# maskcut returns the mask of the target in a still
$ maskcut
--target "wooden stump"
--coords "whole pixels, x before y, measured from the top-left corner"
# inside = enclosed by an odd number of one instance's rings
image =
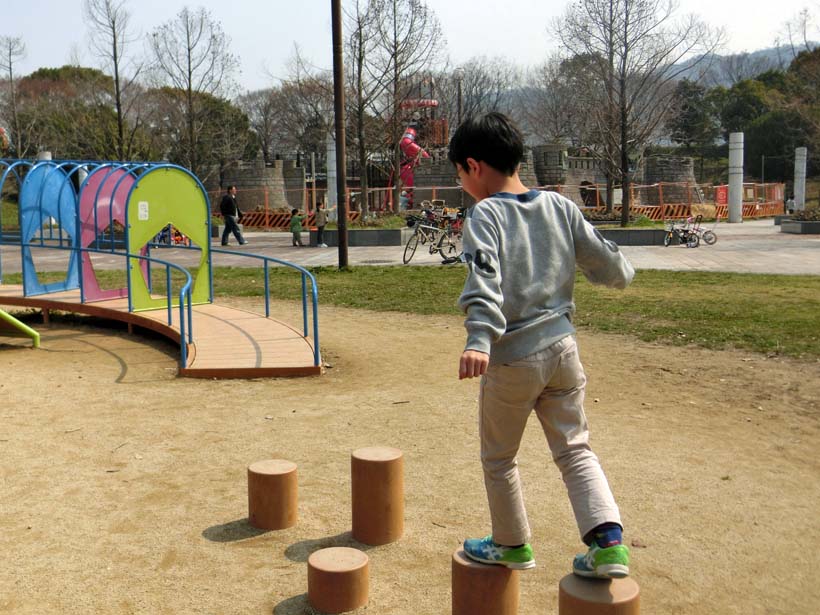
[[[404,527],[404,498],[403,453],[398,449],[386,447],[369,447],[355,450],[351,457],[352,512],[352,535],[359,542],[370,545],[383,545],[394,541],[401,537]]]
[[[253,526],[261,529],[274,530],[284,529],[295,525],[297,521],[298,496],[297,467],[293,462],[275,459],[254,462],[248,466],[248,489],[249,523]]]
[[[559,615],[640,615],[640,596],[639,587],[635,581],[630,578],[608,580],[604,579],[583,578],[573,574],[568,574],[559,582]]]
[[[452,556],[452,615],[517,615],[519,603],[519,585],[518,572],[504,566],[482,564],[469,559],[459,547]]]
[[[311,606],[321,612],[331,614],[347,612],[366,605],[368,600],[369,574],[369,561],[367,555],[359,550],[346,547],[333,547],[319,550],[311,554],[308,560],[308,599]]]

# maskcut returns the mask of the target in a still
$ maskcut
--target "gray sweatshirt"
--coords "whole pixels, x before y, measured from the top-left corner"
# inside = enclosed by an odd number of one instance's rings
[[[497,193],[481,201],[467,211],[463,236],[464,254],[468,264],[468,275],[458,304],[466,315],[467,342],[465,350],[475,350],[490,354],[490,364],[511,362],[543,349],[575,331],[569,319],[574,311],[573,294],[576,265],[591,282],[618,288],[625,288],[634,277],[634,269],[613,242],[605,240],[584,218],[575,203],[556,193],[531,190],[523,194]]]

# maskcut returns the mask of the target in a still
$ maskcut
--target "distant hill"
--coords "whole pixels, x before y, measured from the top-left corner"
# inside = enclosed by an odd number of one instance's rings
[[[770,70],[785,70],[800,51],[817,48],[820,44],[816,42],[809,42],[807,47],[802,46],[794,48],[789,45],[784,45],[762,49],[755,51],[724,55],[714,55],[710,57],[700,56],[676,65],[676,68],[684,68],[679,78],[698,79],[702,74],[704,86],[712,87],[720,85],[728,87],[742,80],[751,78],[763,72]],[[706,58],[702,61],[697,62],[701,58]]]

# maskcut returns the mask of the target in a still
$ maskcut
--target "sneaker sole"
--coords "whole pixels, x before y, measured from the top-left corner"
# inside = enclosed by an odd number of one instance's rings
[[[479,563],[491,565],[498,565],[507,567],[511,569],[522,570],[535,568],[536,564],[534,560],[522,563],[512,562],[508,562],[493,560],[489,560],[475,556],[465,550],[464,553],[470,559]]]
[[[629,577],[629,570],[628,566],[616,564],[598,566],[594,571],[580,570],[573,567],[573,573],[579,576],[589,578],[612,579],[619,579]]]

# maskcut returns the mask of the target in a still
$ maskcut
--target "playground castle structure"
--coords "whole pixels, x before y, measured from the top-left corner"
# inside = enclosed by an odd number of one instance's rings
[[[217,326],[220,335],[228,335],[237,326],[224,326],[235,315],[227,308],[215,309],[212,267],[214,255],[225,251],[210,248],[210,203],[203,185],[190,171],[176,165],[149,162],[55,161],[0,160],[0,194],[17,195],[18,223],[14,233],[6,231],[0,218],[0,243],[16,243],[20,246],[22,286],[3,285],[2,264],[0,260],[0,303],[33,307],[64,310],[110,318],[156,330],[180,344],[180,374],[197,377],[235,377],[314,374],[322,372],[318,347],[317,292],[314,276],[301,267],[273,258],[244,253],[264,266],[265,294],[265,316],[254,326],[260,333],[267,326],[285,328],[297,334],[302,343],[290,364],[288,357],[271,362],[264,357],[264,350],[245,329],[242,333],[254,349],[250,357],[240,361],[236,354],[221,358],[211,352],[231,345],[224,337],[211,344],[204,334],[201,343],[195,342],[194,325],[206,329]],[[300,272],[302,280],[303,329],[300,333],[270,318],[269,266],[282,264]],[[179,265],[152,255],[152,248],[163,248],[156,239],[171,227],[187,238],[187,245],[174,248],[200,251],[197,269],[193,273]],[[123,262],[126,284],[120,288],[102,288],[94,264],[95,255],[117,256]],[[69,257],[62,280],[42,282],[35,256],[49,250],[61,250]],[[309,338],[308,295],[312,300],[312,342]]]

